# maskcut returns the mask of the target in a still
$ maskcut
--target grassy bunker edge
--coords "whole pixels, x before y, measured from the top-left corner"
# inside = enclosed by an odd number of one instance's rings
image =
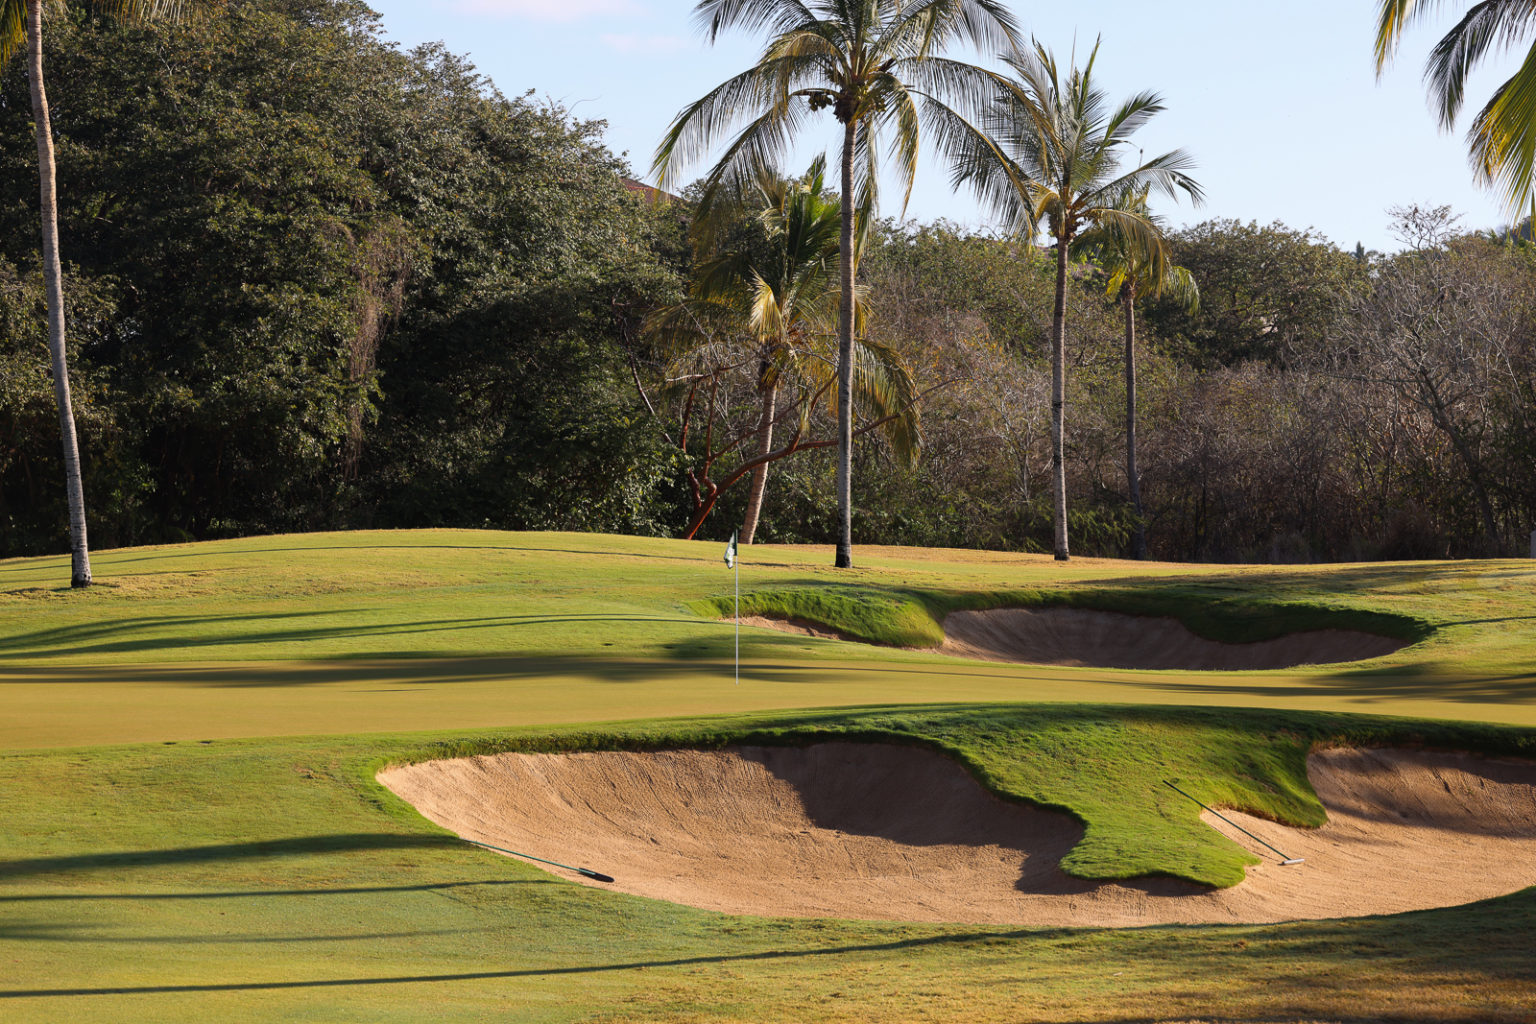
[[[471,738],[439,739],[363,766],[368,779],[389,765],[508,752],[547,753],[713,749],[742,744],[803,746],[832,740],[924,746],[952,757],[997,797],[1069,813],[1085,826],[1084,840],[1061,861],[1064,872],[1080,879],[1107,881],[1166,875],[1220,888],[1238,884],[1258,858],[1200,822],[1197,807],[1162,784],[1171,777],[1207,804],[1230,807],[1293,826],[1317,827],[1326,815],[1306,776],[1306,757],[1312,750],[1331,747],[1390,747],[1456,750],[1488,755],[1536,758],[1536,729],[1356,715],[1214,708],[1031,704],[895,707],[766,716],[670,720],[595,728],[529,730]],[[389,793],[384,802],[409,818],[416,812]]]

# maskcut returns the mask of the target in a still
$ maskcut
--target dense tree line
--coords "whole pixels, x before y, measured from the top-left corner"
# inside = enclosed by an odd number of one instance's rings
[[[839,323],[820,297],[780,333],[718,330],[687,343],[654,331],[659,313],[698,300],[696,267],[737,267],[740,279],[717,295],[749,308],[795,205],[779,192],[780,227],[743,207],[704,240],[689,199],[660,203],[623,187],[628,168],[602,147],[601,128],[534,99],[501,96],[463,60],[433,46],[407,53],[381,41],[372,12],[351,0],[250,0],[193,24],[126,29],[79,15],[54,17],[48,42],[72,366],[92,536],[99,547],[288,530],[442,525],[601,530],[725,537],[747,516],[755,473],[734,471],[770,447],[837,436],[835,402],[810,399],[837,358]],[[1456,231],[1437,210],[1399,213],[1406,249],[1395,256],[1342,250],[1314,232],[1216,219],[1170,234],[1170,259],[1198,282],[1200,305],[1136,294],[1141,519],[1134,512],[1125,461],[1125,319],[1108,260],[1090,247],[1072,251],[1065,276],[1066,486],[1075,551],[1127,555],[1140,522],[1151,558],[1284,561],[1519,553],[1536,519],[1536,253],[1518,228],[1495,238]],[[858,263],[861,341],[888,386],[883,404],[861,405],[851,505],[858,541],[1052,550],[1051,364],[1059,253],[1002,235],[881,220],[868,225]],[[0,555],[64,550],[67,531],[36,230],[35,158],[25,76],[13,65],[0,80]],[[759,541],[837,541],[835,448],[808,446],[774,462],[751,515]],[[840,269],[813,251],[803,280],[836,281]],[[736,478],[701,507],[699,482]],[[833,194],[813,216],[839,216]]]
[[[331,0],[262,0],[187,25],[132,30],[78,16],[53,17],[48,40],[71,338],[93,534],[100,545],[353,525],[456,524],[658,530],[669,507],[657,486],[674,472],[666,453],[636,418],[627,373],[613,338],[676,285],[677,228],[622,188],[623,166],[600,146],[600,129],[531,99],[501,97],[462,60],[435,47],[404,54],[378,39],[376,18],[363,4]],[[37,359],[44,328],[36,237],[36,180],[25,76],[13,65],[0,85],[0,551],[57,550],[64,520],[46,363]]]

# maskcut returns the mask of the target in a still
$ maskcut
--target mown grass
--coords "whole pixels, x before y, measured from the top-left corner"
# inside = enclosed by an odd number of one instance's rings
[[[1134,790],[1162,771],[1158,758],[1208,796],[1238,790],[1262,805],[1308,814],[1310,795],[1297,787],[1296,756],[1311,741],[1371,739],[1529,750],[1531,731],[1273,712],[1225,720],[1202,710],[1020,707],[911,708],[480,733],[241,741],[28,752],[0,756],[7,827],[0,836],[0,1016],[9,1021],[226,1019],[376,1021],[706,1021],[924,1019],[945,1021],[1246,1019],[1283,1020],[1523,1020],[1536,988],[1527,935],[1536,922],[1536,889],[1467,907],[1384,918],[1262,926],[1110,930],[988,927],[752,918],[709,913],[558,881],[534,867],[460,844],[372,781],[380,765],[446,754],[508,749],[629,748],[846,737],[928,743],[961,754],[1003,792],[1038,788],[1055,801],[1095,815],[1096,772]],[[1149,814],[1190,821],[1190,809],[1148,791]],[[1040,769],[1045,751],[1077,766],[1070,776]]]
[[[963,759],[996,792],[1068,809],[1088,825],[1067,870],[1106,877],[1150,870],[1229,881],[1247,855],[1194,823],[1194,808],[1157,784],[1166,774],[1203,798],[1301,824],[1318,812],[1301,772],[1306,748],[1324,742],[1421,743],[1531,755],[1529,730],[1340,715],[1358,711],[1536,725],[1536,567],[1525,561],[1293,567],[1179,566],[970,552],[859,548],[856,571],[833,571],[825,549],[743,548],[743,585],[750,594],[794,594],[870,631],[925,631],[950,608],[1051,602],[1173,616],[1213,639],[1253,639],[1325,624],[1399,635],[1414,645],[1371,663],[1252,673],[1135,672],[967,663],[924,652],[743,630],[741,685],[733,685],[733,630],[696,610],[732,590],[716,544],[560,534],[418,531],[257,538],[96,554],[99,588],[70,592],[66,558],[0,560],[0,964],[0,1020],[900,1020],[1526,1020],[1536,999],[1535,890],[1463,908],[1385,918],[1261,927],[1021,930],[728,917],[577,886],[446,838],[372,781],[380,764],[461,750],[803,741],[828,734],[929,744]]]
[[[733,580],[714,543],[597,536],[442,530],[267,537],[96,553],[99,587],[71,592],[65,558],[0,560],[0,748],[182,739],[489,726],[910,701],[1043,700],[1295,707],[1536,724],[1536,565],[1526,561],[1285,567],[1184,566],[977,552],[860,548],[855,571],[833,570],[825,549],[770,546],[742,549],[743,585],[748,594],[795,594],[800,611],[817,598],[822,618],[893,644],[926,638],[946,608],[1004,603],[1057,602],[1173,614],[1205,634],[1233,640],[1318,625],[1346,625],[1421,639],[1394,655],[1364,663],[1263,672],[1137,672],[966,662],[923,650],[819,640],[763,629],[741,630],[741,687],[734,686],[734,629],[696,609],[731,592]]]

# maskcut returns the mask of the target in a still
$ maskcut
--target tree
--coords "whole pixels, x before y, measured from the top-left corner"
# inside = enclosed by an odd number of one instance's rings
[[[69,94],[68,120],[58,116],[60,231],[65,236],[70,370],[94,544],[145,544],[257,533],[420,525],[673,534],[679,527],[679,460],[638,408],[621,344],[655,303],[676,301],[690,254],[676,211],[640,202],[621,182],[631,169],[601,145],[601,126],[529,97],[503,97],[467,61],[433,45],[406,53],[382,37],[377,16],[356,0],[245,0],[210,18],[124,29],[103,18],[52,18],[45,42],[50,85]],[[0,296],[0,365],[41,346],[47,335],[36,241],[32,119],[20,62],[0,80]],[[46,362],[37,358],[22,389],[0,381],[0,547],[10,555],[61,549],[66,505],[32,483],[61,475],[58,441],[39,437],[38,382],[49,387]]]
[[[1482,554],[1497,555],[1506,547],[1500,528],[1492,441],[1501,423],[1520,413],[1519,392],[1524,382],[1521,364],[1530,334],[1529,272],[1500,245],[1472,236],[1430,242],[1378,264],[1370,290],[1356,299],[1332,351],[1333,372],[1346,379],[1388,388],[1404,407],[1420,409],[1445,440],[1462,471],[1482,533]],[[1399,210],[1398,237],[1437,239],[1437,210]]]
[[[712,41],[729,28],[766,29],[772,36],[757,64],[713,89],[678,113],[657,151],[654,166],[664,185],[683,162],[701,155],[715,139],[735,125],[745,123],[707,177],[703,214],[708,217],[714,194],[727,179],[744,180],[756,167],[776,164],[803,125],[806,111],[830,109],[842,129],[841,158],[840,291],[838,325],[838,479],[839,533],[835,565],[849,568],[852,563],[851,496],[854,386],[855,222],[874,210],[878,183],[878,134],[891,127],[890,149],[909,196],[919,148],[919,105],[936,130],[941,151],[970,138],[965,112],[993,92],[995,76],[977,67],[938,56],[951,42],[968,41],[987,49],[1016,43],[1015,19],[998,0],[701,0],[694,11]]]
[[[1466,136],[1475,176],[1481,183],[1499,189],[1509,212],[1518,211],[1532,195],[1536,168],[1536,45],[1532,46],[1518,70],[1496,90],[1473,120]],[[1459,22],[1435,45],[1425,65],[1424,78],[1443,130],[1453,128],[1464,103],[1466,80],[1494,46],[1506,51],[1518,45],[1536,26],[1536,6],[1528,0],[1482,0],[1473,4]],[[1440,6],[1437,0],[1380,0],[1375,48],[1377,76],[1394,56],[1406,27]]]
[[[1345,304],[1368,275],[1368,261],[1336,247],[1312,230],[1298,231],[1278,222],[1266,225],[1216,218],[1168,235],[1173,262],[1188,268],[1200,284],[1201,304],[1194,314],[1173,301],[1152,301],[1144,310],[1144,320],[1186,361],[1204,370],[1258,360],[1277,366],[1288,365],[1330,336]]]
[[[746,195],[729,202],[738,212],[735,220],[708,225],[688,299],[654,313],[645,331],[668,360],[661,398],[679,407],[677,444],[689,455],[689,433],[699,415],[704,419],[702,447],[688,474],[693,508],[685,536],[693,538],[724,490],[750,475],[751,484],[740,532],[742,542],[751,544],[759,521],[769,465],[796,453],[833,444],[807,436],[813,416],[835,383],[834,359],[824,342],[834,336],[839,293],[834,283],[839,267],[840,202],[825,193],[825,157],[818,157],[800,180],[788,180],[769,168],[759,168]],[[910,463],[918,449],[918,408],[910,372],[895,351],[866,337],[866,302],[855,294],[854,404],[869,420],[857,433],[882,426],[898,455]],[[731,424],[733,379],[746,377],[756,405],[749,425]],[[774,448],[775,428],[783,421],[790,425],[790,440]],[[711,475],[720,460],[735,460],[720,480]],[[741,454],[754,438],[756,453]]]
[[[25,44],[38,162],[43,268],[46,293],[50,361],[62,443],[72,555],[71,586],[80,588],[91,584],[85,505],[66,354],[66,332],[57,209],[57,176],[53,136],[43,73],[43,0],[0,0],[0,68]],[[176,0],[92,0],[91,7],[124,21],[146,21],[179,15],[185,4]]]
[[[1109,275],[1106,293],[1123,307],[1125,324],[1125,386],[1126,390],[1125,447],[1127,485],[1136,519],[1132,540],[1132,555],[1139,560],[1147,556],[1146,533],[1137,462],[1137,421],[1135,304],[1138,297],[1167,298],[1192,314],[1199,309],[1199,288],[1190,270],[1172,263],[1168,249],[1164,222],[1149,212],[1147,189],[1125,193],[1119,205],[1146,218],[1154,230],[1144,236],[1131,236],[1112,231],[1089,232],[1082,237],[1083,247],[1091,250],[1099,267]]]
[[[1055,245],[1056,279],[1052,326],[1052,456],[1055,558],[1068,560],[1064,425],[1065,387],[1065,312],[1070,250],[1079,233],[1092,226],[1125,239],[1128,246],[1149,251],[1156,249],[1157,229],[1146,214],[1126,207],[1125,196],[1155,187],[1176,199],[1181,189],[1197,204],[1203,197],[1199,185],[1185,173],[1193,161],[1180,149],[1140,162],[1129,171],[1121,171],[1121,152],[1131,144],[1128,137],[1164,108],[1160,96],[1143,91],[1112,110],[1093,79],[1098,42],[1082,69],[1072,68],[1064,80],[1053,55],[1036,40],[1032,51],[1015,53],[1005,59],[1015,74],[981,120],[988,140],[969,135],[959,136],[954,178],[957,185],[968,184],[1016,230],[1032,235],[1042,222]]]

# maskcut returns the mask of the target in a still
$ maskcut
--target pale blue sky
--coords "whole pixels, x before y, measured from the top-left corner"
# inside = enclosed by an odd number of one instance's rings
[[[1473,185],[1460,132],[1440,133],[1427,104],[1419,73],[1428,50],[1466,5],[1455,4],[1410,32],[1395,64],[1377,82],[1372,58],[1374,0],[1293,0],[1285,4],[1258,4],[1243,0],[1077,0],[1069,5],[1019,2],[1012,7],[1022,26],[1065,58],[1075,42],[1080,55],[1103,35],[1096,73],[1114,101],[1146,88],[1162,93],[1168,108],[1137,135],[1149,155],[1180,146],[1193,153],[1208,200],[1199,210],[1162,201],[1158,210],[1176,225],[1218,216],[1315,228],[1339,245],[1395,250],[1385,210],[1393,204],[1451,204],[1473,229],[1506,221],[1493,197]],[[389,38],[407,47],[436,39],[471,59],[508,96],[531,90],[573,108],[577,117],[607,120],[606,143],[648,180],[652,153],[677,110],[756,59],[763,40],[737,34],[710,46],[696,29],[686,0],[372,0]],[[969,197],[952,194],[944,168],[925,162],[907,216],[922,220],[942,218],[983,227],[986,219]],[[1473,113],[1514,66],[1507,56],[1474,79],[1468,94]],[[898,215],[900,195],[887,183],[881,214]],[[797,165],[835,140],[811,139]],[[703,163],[687,173],[687,180],[704,173]]]

